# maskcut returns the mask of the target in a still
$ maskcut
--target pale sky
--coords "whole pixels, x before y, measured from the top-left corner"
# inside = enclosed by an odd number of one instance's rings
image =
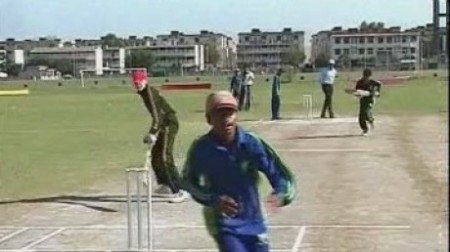
[[[76,38],[94,39],[111,32],[119,36],[135,35],[141,37],[145,35],[154,36],[168,33],[172,30],[176,30],[186,33],[197,33],[203,29],[226,34],[236,38],[238,32],[247,32],[254,28],[258,28],[264,31],[280,31],[285,27],[290,27],[294,30],[303,30],[306,35],[305,42],[309,43],[311,35],[321,30],[327,30],[337,25],[347,28],[358,26],[363,20],[384,22],[386,26],[400,26],[405,29],[432,22],[432,0],[0,0],[0,40],[12,37],[18,40],[25,39],[33,39],[46,36],[56,36],[64,40],[72,40]]]

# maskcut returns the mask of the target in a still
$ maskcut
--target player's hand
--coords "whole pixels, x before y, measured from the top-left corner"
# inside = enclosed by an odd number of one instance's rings
[[[154,145],[156,141],[156,136],[153,134],[149,134],[147,135],[143,138],[143,142],[146,144],[150,145]]]
[[[345,90],[344,88],[344,92],[348,94],[352,94],[356,91],[352,88],[346,88]]]
[[[224,195],[219,197],[219,202],[217,206],[216,205],[216,209],[222,216],[229,217],[234,217],[238,213],[238,209],[239,205],[236,203],[234,199],[228,196]]]
[[[282,201],[281,196],[280,198],[277,194],[273,194],[273,193],[269,195],[266,200],[266,205],[267,211],[271,214],[276,213],[278,212],[278,208],[282,206]]]
[[[379,92],[375,92],[374,95],[376,97],[380,97],[380,93]]]

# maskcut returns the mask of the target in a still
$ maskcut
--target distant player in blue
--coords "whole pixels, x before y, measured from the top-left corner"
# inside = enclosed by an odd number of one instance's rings
[[[273,78],[272,86],[271,91],[271,100],[272,116],[272,120],[276,120],[280,119],[280,112],[279,114],[281,99],[280,101],[280,97],[281,79],[282,69],[279,69]]]
[[[266,201],[268,210],[273,211],[292,202],[295,190],[293,175],[270,145],[259,137],[237,126],[237,114],[238,106],[236,100],[229,91],[219,91],[208,96],[206,104],[206,114],[207,122],[212,126],[210,131],[193,142],[189,151],[183,172],[184,188],[192,194],[193,199],[204,206],[204,214],[208,230],[217,243],[221,252],[269,252],[269,244],[266,224],[263,214],[258,188],[260,171],[266,176],[272,188],[272,192],[268,196]]]

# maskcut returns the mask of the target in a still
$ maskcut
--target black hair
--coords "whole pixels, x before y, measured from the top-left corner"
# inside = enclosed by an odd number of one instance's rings
[[[371,76],[372,75],[372,71],[369,69],[367,68],[363,70],[363,75],[366,76]]]

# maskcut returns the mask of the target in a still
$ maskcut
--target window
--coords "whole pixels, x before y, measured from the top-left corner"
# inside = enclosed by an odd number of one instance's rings
[[[349,38],[347,37],[345,38],[344,39],[344,44],[348,44],[349,42]]]
[[[387,43],[392,43],[392,37],[390,36],[389,35],[386,39]]]
[[[402,43],[407,43],[407,36],[402,36]]]
[[[249,41],[249,37],[247,36],[243,39],[247,42]]]
[[[277,38],[277,41],[281,41],[281,36],[277,36],[276,40]]]
[[[368,48],[367,50],[367,54],[373,54],[373,48]]]
[[[411,42],[416,42],[417,40],[417,36],[411,36],[410,39]]]
[[[360,37],[359,39],[359,43],[362,44],[366,43],[365,42],[365,38],[364,37]]]
[[[368,43],[373,43],[374,42],[374,38],[372,37],[368,37]]]
[[[416,52],[416,48],[413,47],[411,48],[410,49],[411,54],[415,54]]]
[[[341,53],[341,49],[335,49],[335,55],[340,55]]]
[[[339,38],[335,38],[335,42],[336,44],[340,44],[341,43],[341,39]]]
[[[349,49],[347,48],[345,49],[343,49],[343,53],[344,55],[348,55],[349,53]]]
[[[199,38],[197,36],[195,39],[195,43],[199,43]]]
[[[378,42],[379,44],[384,43],[384,38],[382,37],[378,37]]]
[[[365,53],[365,49],[364,48],[360,48],[359,50],[359,54],[362,55],[366,54]]]

